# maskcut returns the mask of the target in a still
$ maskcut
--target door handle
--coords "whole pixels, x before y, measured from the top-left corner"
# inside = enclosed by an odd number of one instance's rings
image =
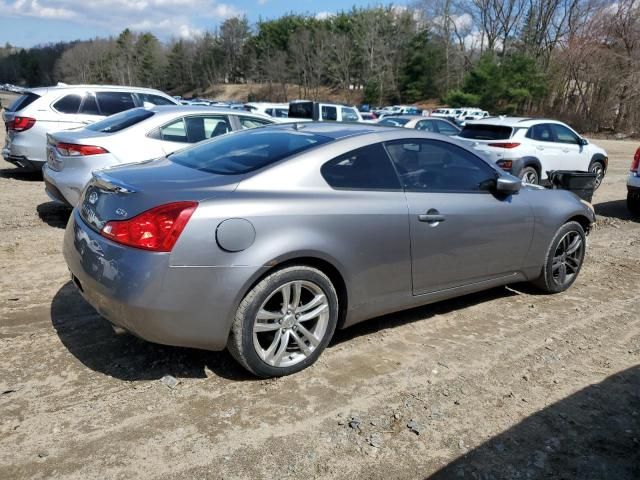
[[[430,224],[436,224],[445,221],[445,216],[441,214],[435,209],[430,209],[425,213],[418,216],[420,222],[426,222]]]
[[[565,154],[566,153],[570,152],[570,149],[564,149],[562,150]]]
[[[544,147],[542,146],[537,146],[537,148],[536,146],[537,150],[544,150]]]

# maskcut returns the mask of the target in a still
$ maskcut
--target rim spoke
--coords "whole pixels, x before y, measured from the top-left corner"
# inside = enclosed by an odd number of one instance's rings
[[[302,338],[300,338],[296,331],[291,331],[291,335],[294,340],[300,348],[306,357],[307,356],[311,354],[311,350],[309,347]]]
[[[283,298],[282,301],[282,312],[286,312],[289,306],[291,297],[291,284],[287,284],[280,288],[280,290]]]
[[[296,313],[300,313],[301,314],[307,312],[312,309],[326,301],[325,296],[322,294],[317,294],[311,301],[304,305],[299,306],[296,310]]]
[[[571,257],[567,257],[566,265],[571,269],[574,273],[577,272],[580,266],[580,262],[575,258]]]
[[[304,327],[302,325],[298,325],[298,332],[302,333],[304,336],[310,343],[313,347],[317,347],[319,345],[320,341],[317,337]]]
[[[295,311],[299,304],[300,303],[302,287],[302,283],[300,282],[296,282],[292,284],[293,295],[290,302],[290,309]]]
[[[582,245],[582,239],[577,233],[575,239],[571,242],[566,251],[567,255],[570,255],[575,253]]]
[[[564,284],[566,281],[567,273],[566,269],[566,265],[563,263],[562,263],[559,270],[559,280],[560,284]]]
[[[254,325],[254,329],[253,329],[255,333],[268,332],[277,330],[281,328],[280,324],[277,322],[270,323],[256,322]]]
[[[315,318],[319,316],[324,310],[328,308],[328,306],[325,302],[314,309],[308,312],[303,314],[298,318],[298,322],[302,322],[310,320]]]
[[[263,352],[263,359],[270,364],[275,350],[280,342],[282,335],[282,331],[278,330],[275,335],[272,342],[266,351]]]
[[[268,311],[264,309],[262,309],[258,312],[257,316],[257,320],[276,320],[281,318],[282,314],[279,312],[274,312]]]
[[[277,366],[280,364],[286,352],[289,343],[290,335],[290,331],[286,330],[281,336],[280,341],[280,345],[273,355],[272,360],[271,358],[272,365]]]

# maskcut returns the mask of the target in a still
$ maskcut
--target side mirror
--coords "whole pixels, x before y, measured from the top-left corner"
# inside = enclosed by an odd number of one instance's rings
[[[513,177],[499,177],[496,181],[495,189],[498,193],[507,195],[512,194],[518,193],[522,186],[522,182],[519,178]]]
[[[582,138],[580,138],[578,142],[579,145],[584,146],[588,145],[588,141],[586,139]]]

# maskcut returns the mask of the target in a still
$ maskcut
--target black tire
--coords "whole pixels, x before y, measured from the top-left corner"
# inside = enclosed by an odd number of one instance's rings
[[[563,225],[556,233],[553,238],[545,256],[545,260],[541,274],[537,279],[531,282],[546,293],[559,293],[565,291],[573,284],[581,269],[586,251],[586,236],[582,227],[578,222],[570,221]],[[559,243],[564,242],[572,238],[579,238],[580,242],[579,251],[576,252],[575,258],[563,258],[558,256],[559,250],[563,250]],[[565,281],[561,281],[561,276],[562,268],[564,268],[565,274]],[[564,263],[564,267],[557,268],[558,263]],[[568,273],[570,269],[572,273]]]
[[[632,213],[636,215],[640,215],[640,195],[637,194],[633,195],[628,193],[627,198],[627,204],[628,210]]]
[[[594,191],[598,189],[602,183],[604,179],[605,174],[605,170],[604,163],[600,161],[593,161],[589,167],[589,172],[597,174],[596,182],[594,187]]]
[[[520,173],[520,178],[523,180],[527,179],[527,183],[535,184],[539,184],[540,178],[539,180],[539,175],[537,171],[534,167],[530,166],[525,166]]]
[[[302,265],[296,265],[283,268],[272,273],[263,279],[248,292],[238,307],[227,345],[227,349],[240,364],[255,375],[263,378],[285,376],[301,371],[314,363],[330,341],[334,333],[337,324],[339,309],[337,293],[329,278],[318,269]],[[261,358],[254,344],[254,326],[257,320],[258,311],[283,287],[292,282],[307,282],[319,288],[326,298],[328,305],[328,321],[326,321],[326,329],[318,345],[302,360],[292,366],[275,366],[271,365]],[[274,336],[279,332],[277,327]],[[277,320],[273,320],[274,325]]]

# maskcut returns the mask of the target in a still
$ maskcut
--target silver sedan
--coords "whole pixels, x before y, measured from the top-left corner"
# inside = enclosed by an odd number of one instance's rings
[[[116,114],[81,129],[67,130],[47,135],[47,161],[43,168],[46,192],[52,200],[75,206],[93,171],[119,165],[152,159],[164,156],[198,142],[238,130],[257,127],[274,123],[270,117],[219,107],[177,106],[160,106],[151,108],[137,108]]]
[[[262,377],[290,374],[312,365],[330,341],[335,330],[381,315],[509,283],[531,281],[548,293],[569,289],[580,271],[586,248],[585,236],[595,219],[593,209],[572,193],[525,185],[449,137],[412,130],[357,124],[310,123],[264,127],[225,135],[157,160],[95,173],[67,227],[63,250],[73,281],[87,301],[111,323],[152,342],[214,350],[227,348],[244,367]]]

